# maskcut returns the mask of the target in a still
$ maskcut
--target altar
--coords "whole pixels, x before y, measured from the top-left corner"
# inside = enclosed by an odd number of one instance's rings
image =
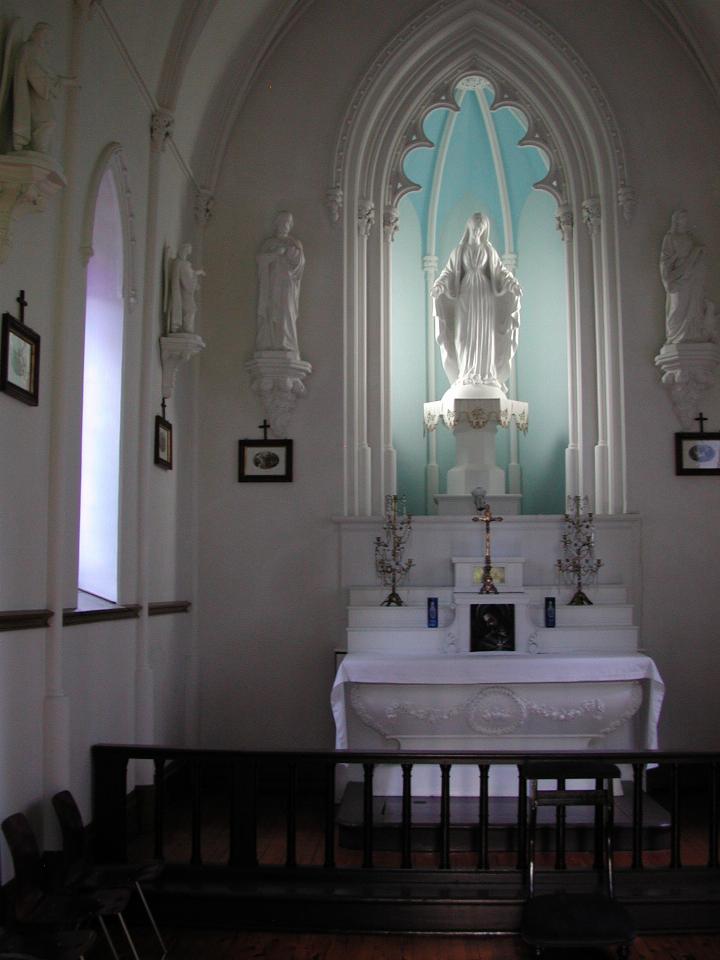
[[[397,752],[407,750],[498,752],[503,751],[631,750],[655,748],[665,686],[652,659],[642,650],[635,612],[639,594],[639,518],[631,515],[596,518],[598,554],[605,560],[596,581],[586,588],[593,603],[583,606],[568,605],[574,589],[557,578],[553,558],[557,556],[565,523],[562,517],[506,516],[494,533],[492,567],[498,593],[480,594],[484,565],[481,527],[468,515],[414,518],[410,552],[419,573],[401,589],[402,606],[381,606],[386,590],[373,583],[372,546],[379,522],[370,518],[342,519],[340,523],[342,576],[348,599],[344,651],[330,695],[338,749]],[[412,789],[415,796],[437,796],[441,790],[439,769],[418,763],[413,770]],[[401,770],[389,760],[375,769],[374,795],[391,796],[401,793]],[[454,797],[478,794],[477,769],[459,764],[452,768],[450,789]],[[518,775],[512,766],[495,765],[490,772],[490,791],[494,796],[515,795]],[[338,797],[348,782],[361,778],[361,769],[342,768],[338,780]],[[551,625],[544,617],[547,598],[552,600],[556,617]],[[478,632],[478,623],[501,622],[485,635]],[[428,616],[428,600],[438,616]]]
[[[448,656],[366,656],[348,653],[338,670],[331,696],[338,749],[375,750],[456,750],[486,752],[509,750],[534,750],[651,749],[657,747],[657,727],[665,686],[651,658],[643,655],[574,654],[541,656],[519,653],[471,653]],[[440,774],[436,767],[418,765],[413,772],[413,793],[420,795],[440,795]],[[375,795],[396,795],[402,792],[401,776],[397,765],[387,764],[375,770]],[[457,797],[477,794],[477,770],[458,765],[452,770],[451,793]],[[490,789],[494,795],[515,795],[517,780],[515,768],[499,766],[491,770]]]

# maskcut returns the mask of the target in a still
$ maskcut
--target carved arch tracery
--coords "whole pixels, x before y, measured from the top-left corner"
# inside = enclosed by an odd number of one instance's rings
[[[396,35],[375,60],[360,83],[341,124],[333,160],[332,182],[326,198],[333,220],[343,220],[347,292],[345,303],[346,513],[364,515],[380,512],[384,494],[394,490],[395,457],[391,439],[389,360],[391,241],[398,227],[398,201],[416,187],[403,171],[407,152],[428,143],[422,123],[429,112],[439,107],[458,109],[452,93],[461,78],[479,75],[493,85],[493,110],[506,105],[521,111],[528,125],[522,143],[540,147],[549,159],[549,173],[536,186],[551,193],[558,204],[558,225],[565,241],[568,284],[569,436],[566,464],[566,492],[590,494],[596,513],[623,512],[625,501],[625,468],[617,250],[612,243],[619,214],[629,221],[636,201],[627,177],[624,149],[612,111],[597,81],[565,40],[516,0],[440,0]],[[376,211],[381,211],[382,230],[373,229]],[[583,222],[588,231],[573,230],[573,225]]]
[[[137,290],[135,278],[135,219],[128,171],[122,147],[118,142],[111,142],[105,147],[97,161],[92,175],[84,212],[81,245],[81,253],[86,266],[93,255],[92,243],[96,209],[101,183],[107,171],[110,170],[115,185],[120,211],[123,234],[123,295],[127,309],[132,312],[137,300]]]

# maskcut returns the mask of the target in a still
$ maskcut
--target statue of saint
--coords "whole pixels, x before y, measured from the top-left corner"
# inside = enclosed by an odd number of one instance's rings
[[[688,230],[686,210],[677,210],[672,214],[670,229],[663,239],[660,260],[660,274],[666,293],[666,343],[699,342],[709,342],[714,336],[714,305],[705,298],[706,261],[704,248]]]
[[[442,363],[451,385],[490,388],[492,392],[480,391],[475,395],[504,395],[507,391],[505,384],[510,377],[511,363],[517,348],[521,289],[513,274],[503,265],[497,252],[489,241],[489,220],[483,213],[474,213],[468,220],[463,236],[430,290],[434,303],[436,338],[440,346]]]
[[[257,320],[256,351],[280,350],[292,353],[296,359],[299,355],[297,332],[300,286],[305,264],[305,259],[302,244],[292,236],[293,218],[289,212],[280,212],[275,220],[274,235],[263,242],[257,255],[258,282],[259,286]]]
[[[15,151],[28,150],[46,154],[51,152],[52,139],[56,123],[53,102],[65,86],[78,86],[76,79],[56,74],[50,67],[47,60],[51,31],[50,24],[39,21],[34,27],[28,39],[19,48],[13,67],[13,107],[12,130],[13,147]],[[6,58],[9,54],[9,43],[6,47]]]
[[[190,260],[192,245],[186,242],[181,247],[177,258],[170,258],[168,249],[166,248],[165,290],[164,305],[166,317],[166,333],[195,333],[195,318],[197,307],[195,298],[199,285],[199,277],[205,276],[205,270],[195,270]]]

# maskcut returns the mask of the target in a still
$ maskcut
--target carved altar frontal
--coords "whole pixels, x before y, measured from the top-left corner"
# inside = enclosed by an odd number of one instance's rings
[[[504,653],[424,657],[380,657],[346,656],[338,671],[332,693],[338,748],[393,751],[397,750],[548,751],[607,749],[651,749],[657,745],[656,729],[665,687],[651,659],[645,656],[577,655],[563,656]],[[436,767],[417,765],[413,773],[413,793],[439,796],[440,774]],[[377,795],[397,795],[402,789],[400,770],[390,762],[376,771],[375,788]],[[511,767],[498,767],[491,770],[490,791],[495,795],[514,795],[517,784],[517,771]],[[472,796],[478,792],[477,770],[459,766],[452,771],[451,794]]]

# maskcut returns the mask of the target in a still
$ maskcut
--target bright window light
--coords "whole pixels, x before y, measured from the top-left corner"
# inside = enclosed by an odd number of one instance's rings
[[[113,177],[109,169],[103,178],[98,195],[93,233],[93,255],[88,265],[85,328],[83,393],[81,504],[80,510],[79,589],[114,602],[118,601],[118,560],[120,443],[122,403],[123,323],[124,323],[122,221]]]

